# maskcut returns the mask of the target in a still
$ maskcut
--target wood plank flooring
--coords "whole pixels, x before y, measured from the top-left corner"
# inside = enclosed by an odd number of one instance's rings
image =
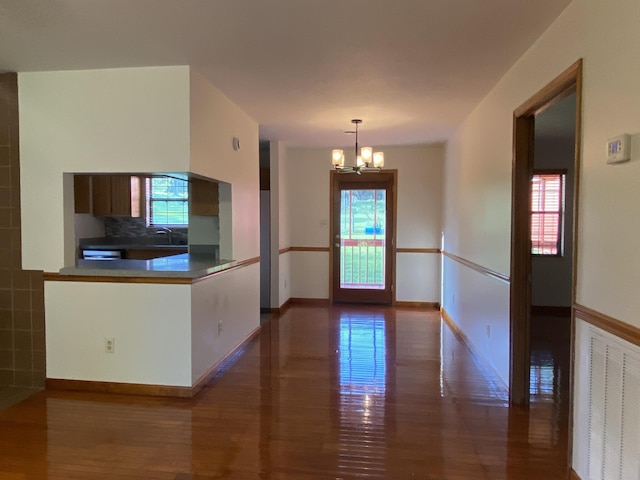
[[[27,387],[8,387],[4,388],[0,388],[0,410],[3,410],[12,406],[19,403],[33,394],[43,390],[43,388]]]
[[[433,311],[366,307],[294,307],[265,323],[259,337],[229,361],[225,368],[195,399],[167,399],[117,395],[44,391],[0,413],[0,479],[170,479],[174,480],[249,479],[313,480],[318,479],[567,479],[566,454],[567,438],[566,415],[557,412],[552,401],[534,401],[530,409],[508,409],[502,383],[482,368]],[[537,392],[536,398],[542,400],[545,392]]]

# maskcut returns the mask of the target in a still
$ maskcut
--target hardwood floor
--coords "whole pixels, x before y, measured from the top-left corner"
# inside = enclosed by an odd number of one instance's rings
[[[242,479],[455,479],[566,479],[566,427],[553,412],[553,402],[535,401],[529,410],[508,408],[502,383],[481,368],[468,351],[441,321],[438,312],[406,309],[363,307],[293,307],[281,317],[266,322],[259,337],[229,361],[224,370],[195,399],[169,399],[83,393],[44,391],[0,413],[0,479],[173,479],[177,480]]]
[[[7,387],[5,388],[0,388],[0,410],[3,410],[19,403],[35,393],[43,390],[42,388],[28,387]]]

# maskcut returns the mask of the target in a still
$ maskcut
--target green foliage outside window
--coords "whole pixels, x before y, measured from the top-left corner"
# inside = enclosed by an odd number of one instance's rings
[[[149,226],[187,226],[189,217],[188,212],[188,181],[184,179],[169,177],[148,178],[147,187],[148,222]]]

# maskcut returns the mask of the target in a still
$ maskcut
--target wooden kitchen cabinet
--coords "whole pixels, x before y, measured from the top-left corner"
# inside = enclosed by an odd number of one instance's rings
[[[93,207],[92,212],[94,216],[109,216],[111,213],[111,177],[106,175],[92,176],[92,197]]]
[[[127,175],[97,175],[92,177],[92,192],[93,208],[92,212],[94,216],[116,216],[139,217],[142,215],[142,190],[140,177]]]
[[[192,215],[209,216],[215,216],[219,215],[219,198],[218,183],[197,179],[192,179],[190,182],[191,187],[190,196],[190,207]]]
[[[74,175],[74,209],[76,214],[87,213],[91,213],[91,175]]]

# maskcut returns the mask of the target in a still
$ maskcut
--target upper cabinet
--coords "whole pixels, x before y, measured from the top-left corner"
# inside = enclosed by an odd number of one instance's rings
[[[91,213],[91,175],[74,175],[74,197],[75,213]]]
[[[91,213],[95,216],[117,216],[140,217],[143,211],[142,204],[143,199],[141,178],[137,176],[125,175],[74,175],[74,200],[76,213]]]
[[[141,179],[137,176],[121,175],[106,175],[102,176],[94,176],[92,184],[93,216],[117,216],[140,217],[142,213]]]
[[[74,179],[74,193],[75,213],[89,213],[97,217],[111,217],[115,216],[140,217],[145,216],[145,197],[149,198],[151,212],[153,217],[154,200],[164,200],[161,205],[172,201],[177,203],[185,201],[186,197],[176,198],[169,196],[165,198],[160,195],[173,190],[165,188],[160,184],[155,191],[154,186],[150,181],[162,177],[155,174],[144,175],[110,174],[75,174]],[[219,216],[219,192],[218,183],[198,178],[192,178],[187,180],[189,187],[188,193],[189,213],[196,216]],[[183,183],[187,185],[186,175]],[[149,189],[146,196],[145,188]],[[159,196],[154,198],[154,192]],[[169,208],[164,204],[163,209]]]
[[[191,188],[190,207],[192,215],[201,216],[215,216],[219,215],[219,204],[218,183],[198,179],[192,179],[190,182]]]

